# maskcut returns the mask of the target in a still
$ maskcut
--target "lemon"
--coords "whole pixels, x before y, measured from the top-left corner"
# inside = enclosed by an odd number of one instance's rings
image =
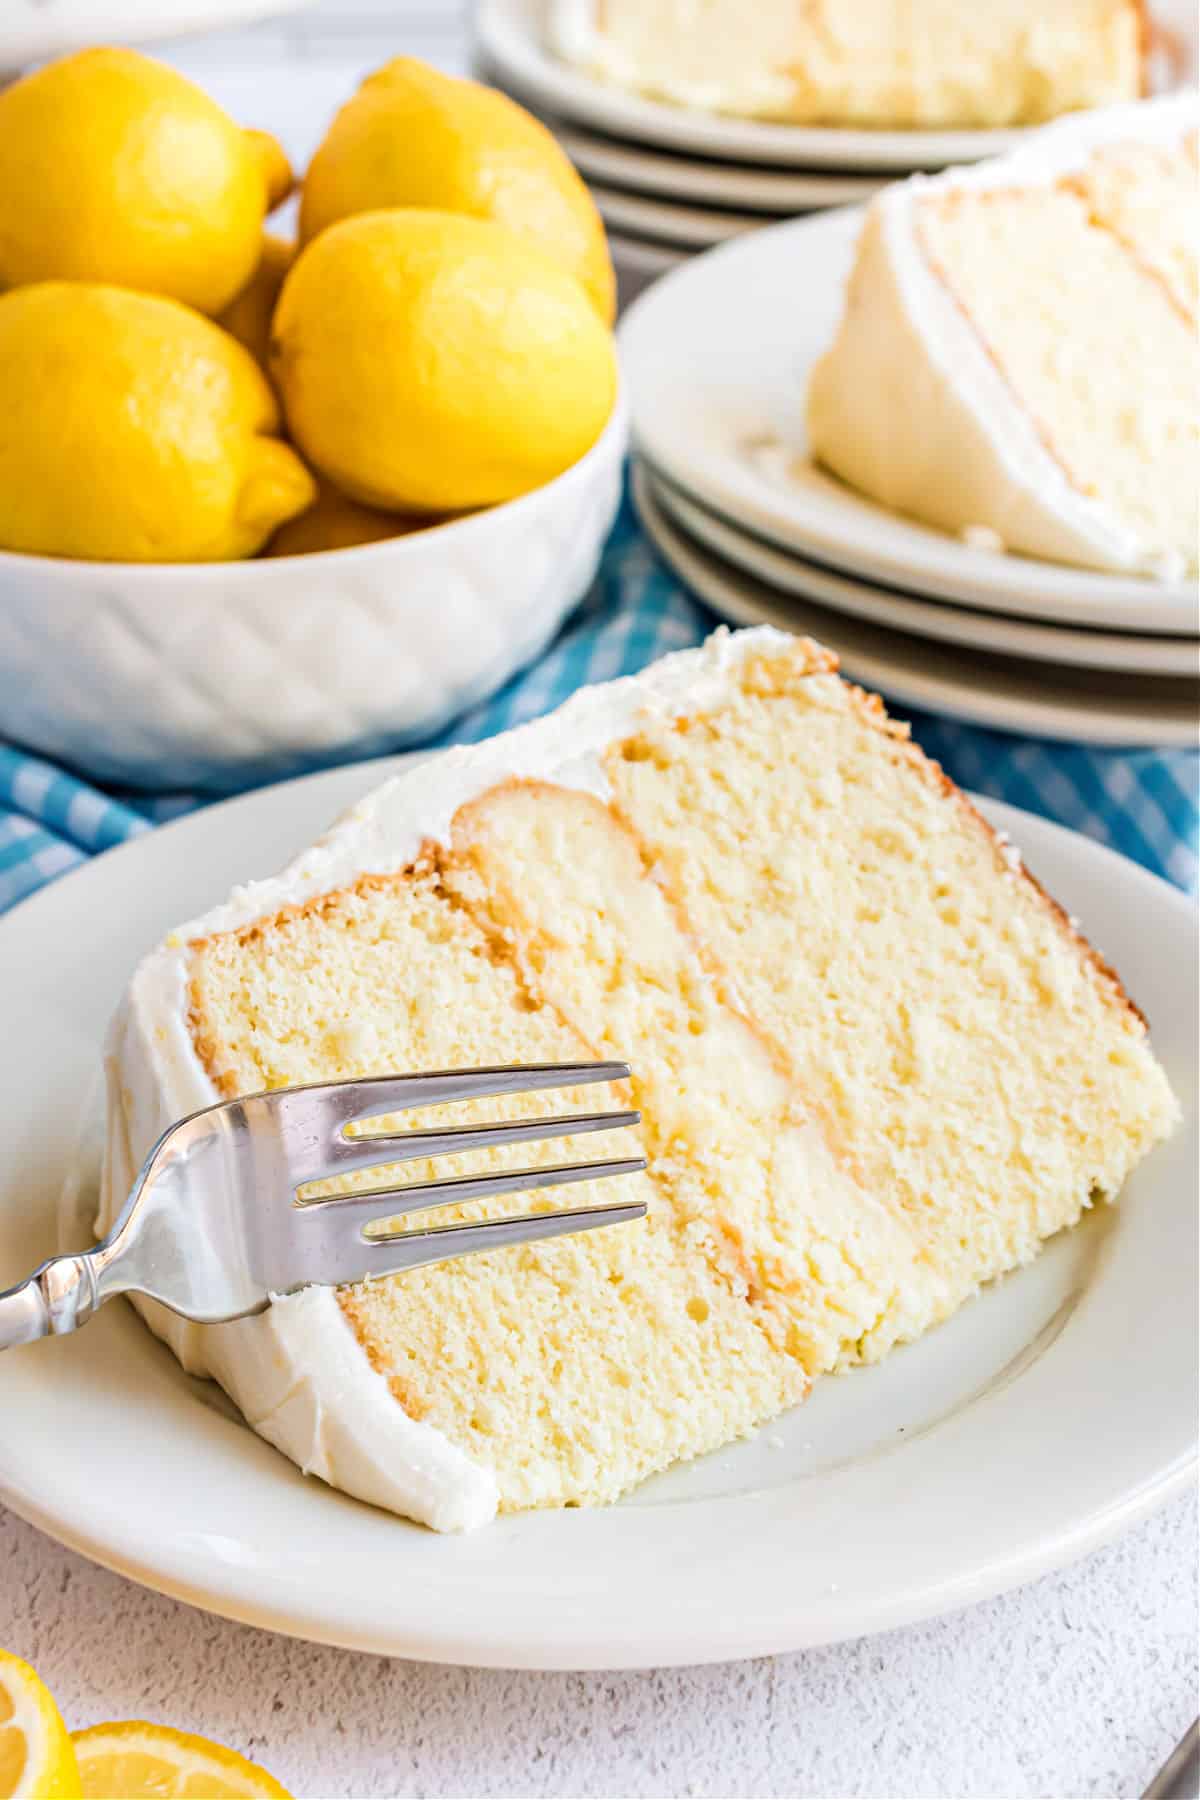
[[[269,232],[263,236],[259,263],[248,283],[228,306],[218,315],[217,322],[251,352],[262,367],[267,367],[271,321],[285,275],[295,255],[295,244]]]
[[[265,176],[268,212],[273,211],[291,194],[294,184],[294,174],[287,155],[277,140],[267,132],[248,127],[244,134],[260,159]]]
[[[304,555],[346,548],[410,534],[441,522],[434,518],[385,512],[352,500],[324,479],[317,479],[317,498],[306,511],[281,525],[266,547],[264,554],[270,557]]]
[[[313,500],[313,481],[295,453],[275,436],[279,411],[269,384],[251,355],[212,322],[176,302],[101,285],[50,282],[21,287],[0,297],[0,392],[4,398],[0,451],[0,546],[47,555],[134,561],[209,561],[251,555],[283,520],[302,510]]]
[[[581,281],[605,323],[613,322],[616,287],[602,222],[585,185],[548,129],[507,96],[473,81],[453,78],[411,58],[396,58],[371,75],[338,114],[304,177],[300,218],[301,242],[306,242],[333,223],[350,215],[381,208],[427,207],[495,221],[532,242],[560,262]]]
[[[235,1752],[202,1737],[140,1720],[100,1724],[72,1735],[82,1785],[74,1791],[97,1800],[141,1800],[145,1797],[192,1797],[201,1800],[288,1800],[288,1791],[265,1770]]]
[[[217,313],[243,288],[256,266],[272,182],[278,188],[283,152],[261,134],[245,132],[197,86],[168,67],[129,49],[92,49],[50,63],[0,92],[0,288],[54,278],[111,283],[180,299],[204,312]]]
[[[28,1663],[0,1649],[0,1800],[69,1800],[82,1794],[72,1741],[50,1693]]]
[[[271,366],[284,400],[290,432],[308,460],[352,498],[389,511],[444,512],[498,503],[545,483],[579,458],[600,433],[613,405],[617,372],[611,339],[577,281],[550,258],[495,224],[434,211],[394,210],[362,214],[327,229],[302,252],[286,280],[274,318]]]

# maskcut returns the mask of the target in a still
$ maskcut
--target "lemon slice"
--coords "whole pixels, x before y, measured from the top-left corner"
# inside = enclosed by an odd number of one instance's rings
[[[52,1697],[31,1667],[20,1659],[0,1649],[0,1800],[70,1800],[81,1793],[72,1742]]]
[[[74,1791],[94,1800],[140,1800],[145,1797],[200,1800],[288,1800],[287,1790],[262,1768],[234,1752],[200,1736],[141,1721],[103,1723],[72,1734],[82,1787]]]

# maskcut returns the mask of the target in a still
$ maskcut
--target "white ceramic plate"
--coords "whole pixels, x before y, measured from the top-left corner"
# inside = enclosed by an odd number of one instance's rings
[[[764,221],[761,215],[728,209],[706,208],[679,201],[629,193],[593,182],[588,187],[606,226],[670,244],[703,249],[762,226]]]
[[[693,497],[789,550],[880,582],[990,610],[1094,628],[1194,636],[1198,627],[1195,583],[1170,585],[984,551],[883,509],[813,466],[806,455],[803,396],[810,369],[835,332],[862,211],[847,209],[769,226],[695,258],[639,301],[622,321],[619,340],[632,396],[634,440],[650,461]]]
[[[888,1628],[985,1598],[1085,1553],[1181,1490],[1189,1482],[1196,1433],[1195,1114],[1137,1173],[1122,1201],[1055,1242],[1037,1263],[996,1285],[944,1327],[876,1367],[818,1385],[809,1403],[751,1440],[653,1481],[618,1507],[506,1518],[472,1536],[440,1538],[310,1481],[235,1418],[214,1388],[190,1379],[124,1303],[112,1303],[79,1335],[0,1354],[0,1496],[19,1513],[80,1552],[164,1592],[252,1624],[362,1649],[447,1662],[549,1668],[672,1665],[776,1652]],[[396,765],[354,766],[216,806],[110,852],[0,918],[5,1021],[19,1021],[4,1068],[4,1153],[0,1160],[0,1286],[56,1250],[55,1211],[72,1152],[72,1127],[96,1072],[105,1024],[132,965],[174,922],[200,912],[238,881],[271,873]],[[1196,1091],[1196,936],[1193,910],[1182,894],[1094,844],[1011,808],[984,807],[1118,968],[1148,1016],[1176,1091],[1191,1109]]]
[[[1005,656],[970,652],[877,625],[794,598],[725,561],[687,537],[664,516],[639,469],[633,488],[637,510],[651,538],[682,579],[721,616],[741,625],[767,623],[816,638],[838,652],[845,672],[900,705],[1024,735],[1090,744],[1150,747],[1192,747],[1200,734],[1200,685],[1159,676],[1124,676],[1088,669],[1054,668]]]
[[[732,166],[629,144],[569,126],[551,117],[546,120],[583,176],[626,189],[682,200],[736,207],[778,216],[865,200],[883,184],[883,177]]]
[[[558,60],[546,45],[546,0],[480,0],[475,19],[477,52],[488,72],[525,103],[633,142],[742,162],[793,167],[908,171],[976,160],[1012,147],[1028,135],[1029,130],[868,130],[769,123],[668,105],[604,83]],[[1150,74],[1153,91],[1167,91],[1185,80],[1194,61],[1194,10],[1176,0],[1161,0],[1156,12],[1170,16],[1171,37],[1164,36]]]
[[[927,602],[905,593],[838,574],[774,547],[696,503],[643,464],[638,471],[663,511],[689,534],[730,563],[783,592],[894,629],[987,652],[1055,664],[1116,671],[1120,673],[1178,676],[1196,682],[1200,677],[1200,647],[1196,640],[1112,633],[1041,624],[956,606],[946,601]]]

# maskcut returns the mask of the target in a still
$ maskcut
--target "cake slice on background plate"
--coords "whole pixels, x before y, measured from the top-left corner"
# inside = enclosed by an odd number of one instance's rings
[[[1147,24],[1141,0],[922,0],[916,7],[905,0],[778,0],[635,0],[552,0],[548,18],[550,43],[560,56],[604,80],[688,107],[801,123],[877,128],[1000,127],[1042,122],[1066,111],[1135,99],[1146,85]]]
[[[110,1143],[102,1221],[112,1220],[144,1151],[173,1118],[220,1098],[278,1085],[404,1070],[617,1055],[631,1062],[649,1174],[625,1179],[650,1200],[646,1222],[474,1258],[340,1290],[310,1289],[232,1325],[196,1326],[142,1302],[147,1318],[190,1370],[214,1374],[256,1428],[306,1468],[355,1494],[444,1530],[474,1526],[500,1511],[609,1501],[655,1471],[730,1441],[803,1398],[816,1375],[877,1357],[935,1324],[1100,1199],[1109,1199],[1174,1118],[1174,1102],[1139,1015],[1111,973],[964,798],[871,697],[838,679],[835,658],[810,642],[756,629],[665,659],[640,677],[582,691],[548,719],[400,772],[276,879],[238,890],[225,906],[172,934],[135,973],[110,1041]],[[443,1174],[530,1160],[527,1145],[438,1161]],[[522,1108],[566,1111],[570,1097],[523,1095]],[[461,1118],[495,1118],[502,1101],[458,1105]],[[530,1203],[519,1196],[477,1207],[491,1214]],[[399,1115],[397,1129],[431,1123],[429,1111]]]
[[[933,178],[916,177],[885,189],[868,208],[836,338],[813,372],[806,401],[809,442],[816,460],[884,506],[987,544],[1064,563],[1178,579],[1196,566],[1200,477],[1200,348],[1196,333],[1198,181],[1197,147],[1200,101],[1189,97],[1145,103],[1051,126],[1014,155]]]

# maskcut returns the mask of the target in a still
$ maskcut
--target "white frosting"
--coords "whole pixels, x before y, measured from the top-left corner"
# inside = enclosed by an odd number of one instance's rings
[[[723,628],[702,647],[666,658],[640,676],[582,690],[554,714],[482,744],[457,748],[413,765],[357,803],[330,831],[275,878],[236,889],[225,903],[174,931],[137,969],[110,1031],[108,1051],[109,1133],[98,1228],[105,1231],[117,1215],[145,1154],[171,1122],[220,1098],[195,1049],[188,1023],[188,944],[354,882],[362,874],[394,872],[411,862],[425,841],[446,842],[457,809],[505,777],[541,777],[602,795],[607,791],[598,753],[644,718],[698,711],[719,701],[746,652],[787,644],[786,635],[765,628],[732,636]],[[350,1493],[445,1531],[472,1528],[494,1517],[498,1498],[494,1476],[431,1426],[411,1419],[393,1398],[385,1376],[372,1367],[330,1288],[315,1288],[275,1300],[264,1314],[223,1325],[196,1325],[151,1302],[138,1301],[141,1312],[191,1373],[213,1376],[225,1388],[254,1427],[301,1466]]]
[[[613,84],[633,91],[644,89],[685,108],[751,115],[788,114],[797,86],[789,65],[791,21],[785,8],[775,24],[761,17],[741,18],[736,46],[723,41],[721,50],[737,49],[737,55],[704,56],[704,34],[714,28],[711,15],[667,21],[661,33],[654,32],[652,20],[643,22],[640,55],[608,33],[597,29],[595,0],[552,0],[547,27],[549,44],[559,57]],[[699,40],[702,64],[711,65],[706,76],[680,66],[681,48],[694,59]],[[746,45],[747,31],[751,32],[752,44]]]
[[[810,395],[810,428],[815,446],[833,467],[864,470],[862,486],[898,509],[922,515],[936,486],[945,523],[976,531],[985,524],[999,542],[1052,560],[1176,581],[1184,572],[1177,560],[1139,539],[1110,510],[1078,489],[1045,444],[975,331],[924,255],[916,224],[920,202],[939,192],[1051,184],[1084,164],[1097,148],[1116,142],[1171,145],[1200,122],[1200,104],[1190,95],[1085,114],[1048,127],[1011,155],[931,178],[918,176],[885,189],[873,204],[861,252],[872,260],[859,281],[853,339],[845,328],[829,359],[844,358],[834,378],[818,364]],[[914,433],[897,427],[911,419]]]

